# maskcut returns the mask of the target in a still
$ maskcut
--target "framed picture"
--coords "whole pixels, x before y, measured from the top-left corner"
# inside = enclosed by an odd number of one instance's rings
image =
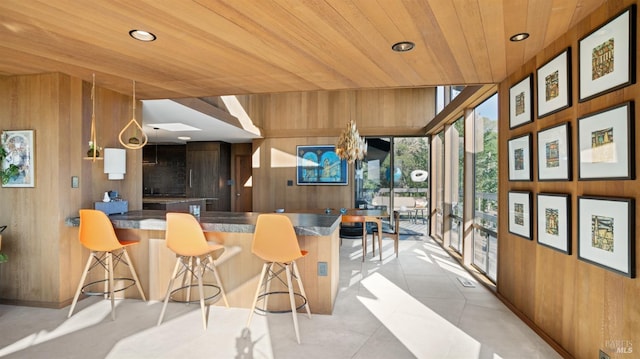
[[[508,140],[508,149],[509,181],[532,181],[531,168],[531,162],[532,164],[530,148],[531,150],[531,134],[528,134]]]
[[[538,119],[562,110],[571,106],[571,72],[570,68],[571,60],[571,48],[569,47],[539,68],[537,70],[537,97]]]
[[[579,40],[578,44],[579,54],[578,68],[579,78],[579,101],[583,102],[595,97],[635,83],[636,42],[635,38],[636,30],[636,8],[634,4],[617,15]]]
[[[531,209],[531,192],[510,191],[508,194],[508,206],[509,216],[508,229],[510,233],[523,237],[527,239],[531,240],[531,230],[532,226]]]
[[[570,196],[566,194],[561,194],[539,193],[537,196],[537,229],[538,243],[545,246],[567,254],[571,254],[571,225]]]
[[[582,117],[578,119],[578,144],[579,180],[612,179],[635,179],[634,155],[635,151],[634,140],[633,102],[628,102]]]
[[[532,74],[530,74],[522,80],[510,88],[510,129],[512,129],[533,121],[533,112],[532,108],[533,98],[533,78]]]
[[[635,276],[635,200],[630,198],[615,198],[578,196],[578,259],[593,264],[632,278]]]
[[[538,167],[538,181],[571,180],[571,165],[570,124],[567,122],[562,124],[547,128],[539,131],[537,135]]]
[[[1,139],[2,146],[7,154],[1,164],[3,171],[11,167],[16,169],[16,173],[8,177],[8,182],[1,185],[4,187],[35,187],[35,165],[34,130],[19,130],[17,131],[3,131]]]
[[[337,156],[334,145],[322,145],[320,146],[297,146],[297,185],[348,185],[348,169],[346,160],[342,160]]]

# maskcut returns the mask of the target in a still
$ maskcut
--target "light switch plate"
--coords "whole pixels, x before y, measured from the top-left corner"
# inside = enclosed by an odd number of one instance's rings
[[[72,176],[71,179],[71,188],[78,188],[79,186],[79,180],[78,176]]]

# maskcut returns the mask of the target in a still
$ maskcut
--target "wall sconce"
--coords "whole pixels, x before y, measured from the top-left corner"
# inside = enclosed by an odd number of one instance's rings
[[[104,173],[108,174],[108,180],[123,180],[126,172],[126,150],[122,149],[112,148],[104,148]]]

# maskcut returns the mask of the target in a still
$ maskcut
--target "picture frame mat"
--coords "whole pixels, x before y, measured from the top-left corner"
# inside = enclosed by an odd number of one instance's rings
[[[531,192],[510,191],[508,195],[508,201],[509,217],[508,228],[510,233],[517,235],[530,240],[531,238],[532,221],[531,212]],[[516,207],[518,204],[522,206],[522,213]]]
[[[632,137],[634,131],[633,120],[629,117],[633,115],[633,102],[626,103],[605,109],[601,111],[578,118],[578,145],[579,179],[583,180],[608,178],[609,179],[631,179],[635,177],[635,169],[633,162],[635,147]],[[611,128],[613,145],[607,149],[606,147],[596,148],[592,146],[592,137],[601,132],[608,132]],[[616,160],[614,162],[607,160]]]
[[[570,195],[566,194],[539,193],[537,196],[537,203],[538,243],[552,249],[557,250],[566,254],[571,254],[571,224]],[[548,209],[557,210],[557,221],[556,226],[557,230],[557,234],[549,233],[548,227],[555,227],[548,222]]]
[[[635,224],[631,223],[635,217],[635,200],[628,198],[607,198],[583,196],[578,196],[578,258],[582,260],[614,271],[631,277],[635,277],[635,237],[634,232]],[[596,217],[601,218],[612,218],[613,247],[612,251],[597,248],[593,246],[593,235],[592,226]]]
[[[590,32],[578,41],[579,53],[578,67],[579,79],[579,102],[583,102],[603,94],[626,86],[635,82],[635,46],[636,8],[635,3],[611,18],[601,25]],[[593,80],[593,50],[610,41],[612,39],[614,43],[613,57],[614,61],[614,71]]]
[[[537,158],[538,170],[538,181],[567,180],[571,180],[572,175],[571,157],[572,153],[571,148],[571,135],[569,122],[565,122],[560,124],[540,130],[537,135],[537,148],[538,154]],[[555,143],[557,147],[557,167],[550,163],[555,160],[549,156],[550,147]]]
[[[531,181],[532,177],[531,164],[532,164],[531,143],[531,133],[526,133],[528,134],[513,138],[508,141],[508,153],[509,181]],[[516,158],[522,158],[522,164]],[[518,168],[521,164],[522,168]]]
[[[542,118],[549,115],[562,110],[571,106],[571,48],[568,47],[539,68],[537,70],[537,96],[538,118]],[[551,76],[555,76],[556,71],[558,82],[558,94],[551,100],[546,101],[546,79]]]
[[[533,103],[532,99],[533,85],[533,75],[530,74],[510,88],[510,130],[533,121],[533,111],[532,107]],[[517,105],[519,96],[522,96],[524,112],[517,114]]]

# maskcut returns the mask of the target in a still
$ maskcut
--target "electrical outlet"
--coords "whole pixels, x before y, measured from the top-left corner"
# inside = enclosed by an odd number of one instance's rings
[[[287,180],[287,186],[293,186],[293,181],[291,180]]]
[[[318,262],[318,276],[327,276],[328,274],[328,267],[327,262]]]
[[[610,359],[610,356],[608,354],[601,350],[599,350],[599,359]]]

